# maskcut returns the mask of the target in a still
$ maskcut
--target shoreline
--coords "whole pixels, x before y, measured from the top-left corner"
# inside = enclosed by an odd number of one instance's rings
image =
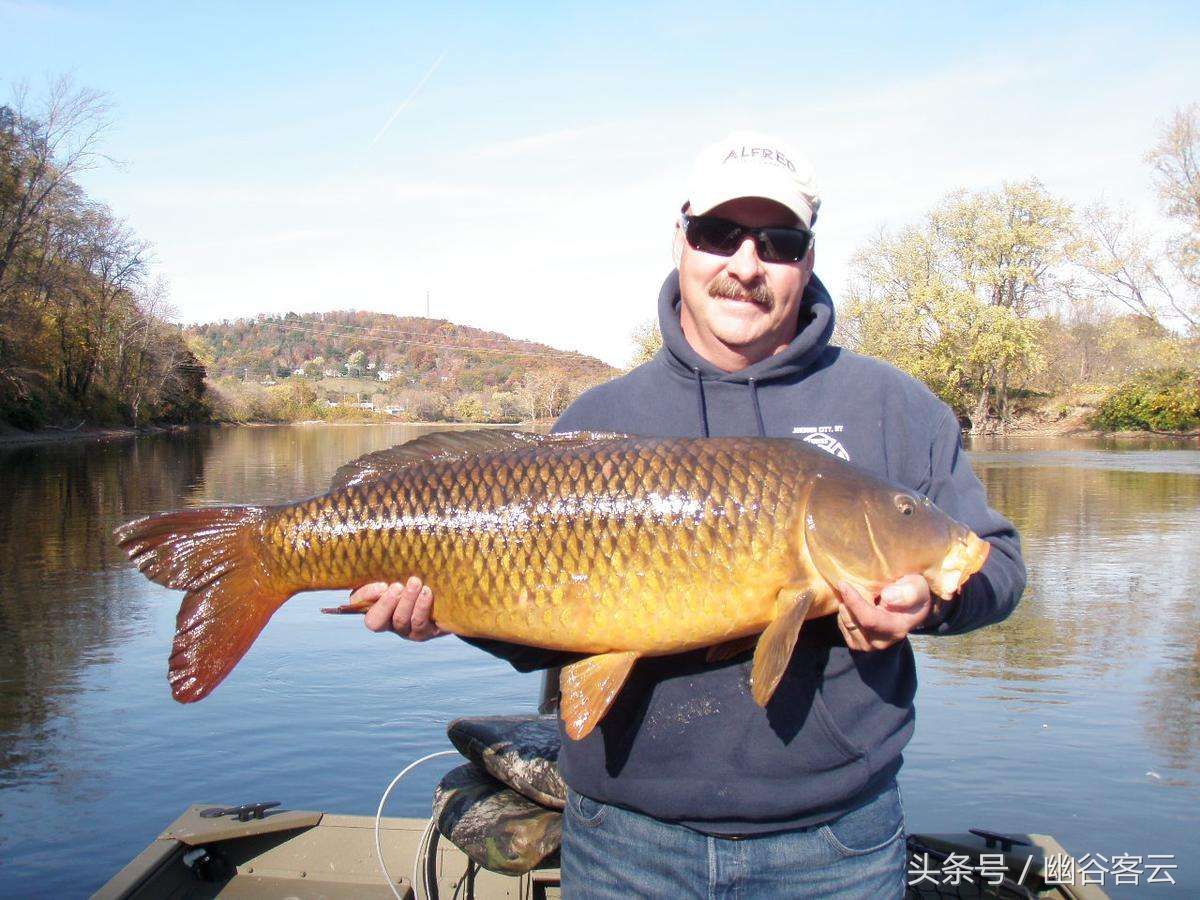
[[[156,434],[179,433],[211,428],[257,428],[309,426],[339,427],[373,425],[406,425],[425,428],[443,426],[459,429],[470,428],[536,428],[553,423],[541,420],[518,423],[432,422],[382,421],[371,420],[353,421],[332,421],[313,419],[288,422],[222,422],[218,421],[179,425],[111,426],[81,426],[74,429],[60,429],[52,428],[29,432],[0,424],[0,447],[128,439]]]
[[[81,426],[74,429],[47,429],[31,432],[0,425],[0,446],[11,446],[35,444],[49,444],[123,439],[145,435],[181,432],[211,426],[206,423],[198,425],[105,426]]]
[[[552,420],[516,423],[364,421],[331,421],[314,419],[289,422],[210,422],[185,425],[114,426],[81,426],[71,430],[52,428],[29,433],[0,423],[0,447],[94,441],[119,440],[157,434],[180,433],[208,428],[248,427],[252,428],[310,426],[340,427],[368,425],[405,425],[428,428],[442,426],[456,428],[539,428],[552,426]],[[1060,423],[1049,423],[1027,419],[1017,420],[1005,433],[980,435],[985,438],[1057,437],[1088,439],[1135,439],[1153,437],[1190,442],[1200,440],[1200,432],[1175,433],[1152,431],[1101,431],[1090,428],[1077,421],[1066,420]],[[972,437],[964,431],[964,437]]]

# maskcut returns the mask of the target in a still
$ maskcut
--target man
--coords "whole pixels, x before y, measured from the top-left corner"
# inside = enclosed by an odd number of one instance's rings
[[[809,164],[774,137],[733,134],[701,155],[675,236],[676,271],[667,278],[658,301],[664,347],[654,359],[623,377],[585,393],[558,420],[556,431],[588,429],[665,436],[766,435],[796,437],[922,493],[993,545],[987,564],[951,603],[934,605],[924,578],[908,575],[869,599],[840,584],[840,613],[806,623],[788,671],[766,710],[756,706],[748,691],[749,655],[710,665],[699,652],[641,660],[599,728],[582,741],[564,740],[559,763],[570,789],[564,821],[562,876],[566,896],[901,896],[905,872],[903,815],[895,778],[914,725],[915,668],[909,633],[957,634],[1001,620],[1012,611],[1026,582],[1017,533],[991,508],[964,455],[956,416],[921,384],[888,366],[830,345],[835,313],[830,297],[813,272],[812,230],[820,203]],[[380,598],[365,619],[368,628],[420,640],[440,634],[431,616],[433,598],[416,577],[403,584],[366,586],[354,598]],[[474,641],[525,670],[561,664],[563,654],[485,641]]]

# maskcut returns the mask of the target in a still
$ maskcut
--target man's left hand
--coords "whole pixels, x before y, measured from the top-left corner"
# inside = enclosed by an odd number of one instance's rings
[[[869,651],[884,649],[902,640],[925,621],[932,607],[932,600],[928,584],[920,575],[908,575],[882,589],[878,607],[862,596],[854,587],[844,582],[836,587],[842,601],[837,617],[838,625],[850,650]]]

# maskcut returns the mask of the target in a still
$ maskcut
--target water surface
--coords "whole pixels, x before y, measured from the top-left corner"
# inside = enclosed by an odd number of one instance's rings
[[[112,544],[111,528],[137,515],[187,505],[279,502],[322,491],[341,462],[417,435],[411,425],[224,429],[110,442],[0,448],[0,808],[0,895],[78,896],[97,888],[189,804],[279,799],[290,807],[370,814],[391,776],[413,758],[447,747],[443,728],[456,716],[532,709],[538,681],[451,638],[418,645],[364,632],[359,619],[318,614],[343,594],[306,594],[286,604],[229,679],[204,703],[182,706],[171,701],[164,674],[180,595],[144,580]],[[1176,896],[1200,894],[1200,541],[1200,450],[1168,442],[1110,443],[1045,441],[992,442],[971,455],[994,503],[1021,528],[1031,575],[1029,591],[1010,621],[963,637],[918,639],[918,725],[900,781],[913,830],[958,831],[969,827],[1051,833],[1076,854],[1176,854]],[[432,786],[450,764],[437,761],[401,784],[388,811],[396,815],[427,816]]]

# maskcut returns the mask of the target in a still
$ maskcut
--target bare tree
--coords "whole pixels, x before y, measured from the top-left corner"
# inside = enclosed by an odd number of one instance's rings
[[[1171,303],[1175,313],[1187,321],[1192,330],[1200,330],[1200,104],[1195,103],[1176,111],[1171,120],[1160,133],[1159,141],[1146,157],[1155,174],[1155,182],[1165,213],[1179,224],[1181,230],[1169,241],[1167,253],[1178,277],[1187,288],[1190,296]]]
[[[1171,276],[1172,264],[1156,246],[1152,237],[1139,227],[1130,210],[1124,207],[1113,208],[1098,202],[1084,210],[1082,217],[1086,247],[1078,261],[1087,276],[1087,288],[1097,298],[1120,304],[1136,315],[1158,325],[1168,324],[1171,319],[1182,320],[1193,326],[1198,324],[1195,315],[1188,310],[1185,298],[1181,296],[1181,287]]]
[[[22,82],[13,89],[11,102],[0,115],[0,150],[4,154],[5,171],[0,196],[0,300],[6,297],[6,280],[15,257],[35,232],[44,209],[78,174],[109,158],[100,152],[100,141],[110,125],[110,103],[103,93],[76,85],[68,74],[50,82],[41,108],[33,111],[28,85]]]

